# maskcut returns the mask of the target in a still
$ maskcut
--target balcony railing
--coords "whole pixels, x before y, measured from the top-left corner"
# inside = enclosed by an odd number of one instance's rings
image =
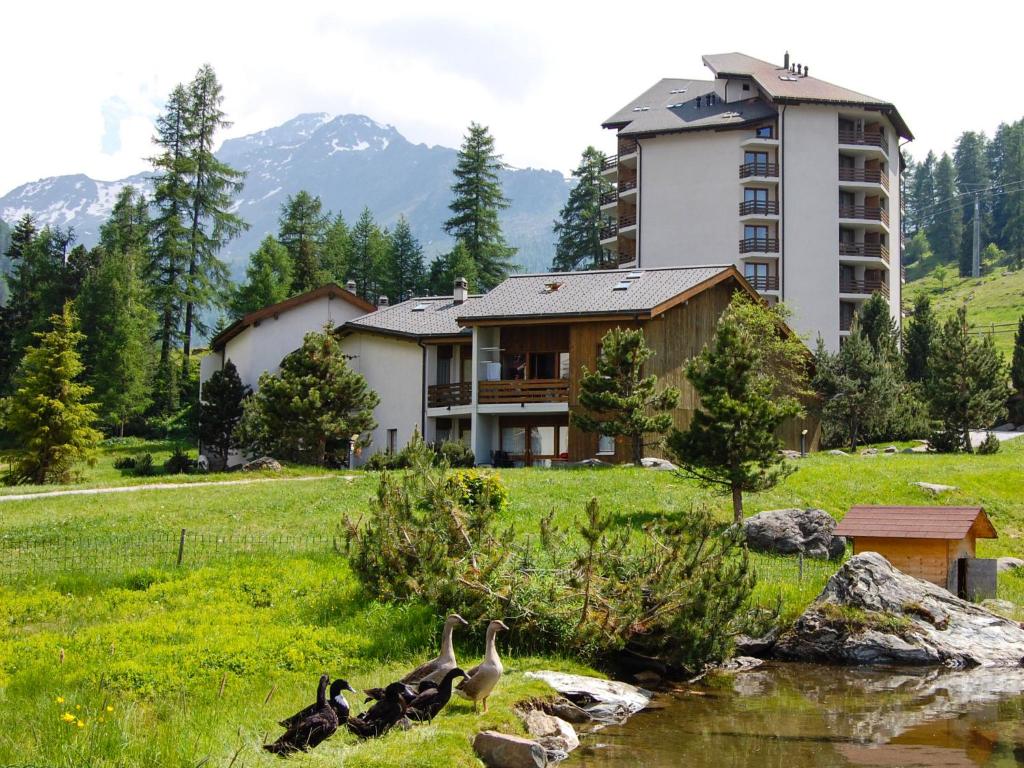
[[[618,144],[618,155],[621,156],[632,154],[638,151],[638,143],[636,139],[619,139]]]
[[[777,253],[779,249],[779,241],[775,238],[748,238],[739,240],[739,251],[741,254],[754,252]]]
[[[637,224],[637,218],[635,213],[619,216],[618,222],[618,226],[620,230]]]
[[[882,185],[887,190],[889,186],[888,181],[888,174],[876,169],[839,167],[839,181],[854,182],[874,183]]]
[[[888,264],[889,256],[889,252],[887,246],[877,243],[849,243],[839,242],[839,252],[840,256],[851,256],[880,258]]]
[[[569,392],[569,379],[532,379],[530,380],[479,381],[478,404],[540,403],[568,402]]]
[[[857,219],[879,221],[886,225],[890,222],[887,210],[883,207],[879,206],[849,205],[839,205],[839,217],[847,219]]]
[[[611,222],[602,227],[600,231],[600,238],[602,241],[616,237],[618,233],[619,227],[617,222]]]
[[[889,294],[888,284],[884,281],[876,279],[870,280],[860,280],[840,278],[839,285],[839,289],[840,293],[870,295],[874,293],[879,293],[888,298]]]
[[[884,136],[880,133],[858,131],[839,129],[838,134],[838,142],[841,144],[851,145],[872,146],[877,147],[887,152],[887,148]]]
[[[617,202],[618,198],[618,190],[613,190],[608,192],[602,193],[600,197],[600,204],[604,205],[612,203]]]
[[[775,163],[768,163],[752,162],[739,165],[739,175],[740,179],[752,177],[778,177],[778,165]]]
[[[472,382],[463,382],[459,383],[430,385],[427,392],[428,407],[446,407],[464,405],[469,405],[471,401],[472,387]]]
[[[609,170],[618,166],[618,156],[612,156],[604,159],[602,166],[602,170]]]
[[[739,203],[739,215],[778,215],[779,210],[778,201],[772,200],[749,200]]]
[[[620,193],[632,190],[637,187],[637,183],[636,179],[626,180],[620,181],[618,185],[618,189],[619,193]]]
[[[777,291],[779,287],[778,275],[757,275],[755,276],[746,276],[747,282],[757,291]]]
[[[849,331],[852,329],[853,315],[845,315],[841,314],[840,318],[839,331]]]

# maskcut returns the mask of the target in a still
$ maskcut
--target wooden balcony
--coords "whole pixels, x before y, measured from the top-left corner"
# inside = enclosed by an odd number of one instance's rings
[[[618,192],[621,193],[633,190],[637,187],[637,182],[635,178],[627,180],[621,180],[618,185]]]
[[[472,382],[459,382],[461,383],[441,384],[428,386],[427,399],[429,408],[467,405],[471,404]]]
[[[739,240],[739,251],[741,254],[750,253],[777,253],[779,250],[779,242],[777,238],[748,238]]]
[[[848,331],[852,330],[853,317],[840,314],[840,320],[839,329],[841,332]]]
[[[838,143],[848,145],[853,145],[877,147],[884,152],[888,152],[885,139],[882,133],[866,131],[863,132],[839,129],[838,134]]]
[[[886,208],[879,206],[849,205],[839,205],[839,217],[846,219],[856,219],[872,221],[879,221],[887,226],[889,222],[889,217]]]
[[[616,237],[619,229],[618,222],[612,221],[601,228],[599,238],[603,241]]]
[[[772,200],[749,200],[739,203],[739,216],[756,215],[778,215],[779,211],[778,201]]]
[[[533,379],[531,380],[515,380],[483,381],[479,382],[478,401],[480,405],[491,404],[546,403],[567,403],[569,396],[569,379]]]
[[[889,252],[887,246],[876,243],[849,243],[839,242],[839,252],[840,256],[849,256],[878,258],[882,259],[885,263],[889,263]]]
[[[889,289],[888,285],[885,281],[876,279],[872,280],[864,280],[846,279],[840,278],[839,287],[840,293],[851,294],[870,295],[876,293],[880,293],[888,299],[889,294]]]
[[[876,169],[839,167],[839,181],[849,182],[870,183],[879,184],[888,191],[889,186],[888,174]]]
[[[767,291],[777,291],[779,287],[778,275],[760,275],[758,276],[746,276],[746,280],[755,290],[760,292]]]
[[[623,229],[637,225],[637,218],[635,213],[632,214],[620,215],[618,221],[619,229]]]
[[[602,193],[600,197],[600,205],[605,205],[617,202],[618,198],[618,190],[613,190],[608,192]]]
[[[618,156],[612,156],[604,159],[602,166],[602,171],[610,170],[618,166]]]
[[[623,156],[632,154],[638,152],[638,141],[634,138],[619,138],[618,143],[618,156]]]
[[[778,165],[775,163],[744,163],[739,166],[739,178],[761,177],[774,178],[778,178]]]

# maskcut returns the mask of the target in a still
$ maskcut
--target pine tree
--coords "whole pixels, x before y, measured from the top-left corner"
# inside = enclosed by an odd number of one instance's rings
[[[951,158],[944,152],[936,166],[934,176],[936,203],[926,232],[931,248],[941,263],[958,264],[961,241],[963,233],[963,224],[962,203],[957,197],[955,171]]]
[[[744,332],[730,309],[721,318],[713,341],[687,365],[686,374],[700,398],[700,404],[686,430],[672,429],[666,441],[666,446],[683,471],[707,486],[721,488],[731,493],[735,523],[743,521],[743,493],[771,488],[792,471],[780,457],[781,439],[775,434],[784,420],[799,415],[802,410],[798,400],[788,396],[773,396],[774,384],[769,376],[764,375],[757,339]]]
[[[12,384],[12,380],[23,347],[19,338],[19,329],[26,307],[17,305],[9,293],[7,300],[0,308],[0,396],[9,392]],[[9,237],[7,248],[4,252],[9,272],[5,279],[9,289],[17,286],[17,277],[15,273],[15,266],[22,262],[28,249],[38,233],[35,222],[31,215],[26,214],[17,223],[14,230]]]
[[[235,289],[231,301],[231,310],[234,317],[238,319],[247,314],[284,300],[292,294],[292,259],[287,249],[272,236],[268,235],[261,243],[258,249],[250,257],[246,270],[246,281]]]
[[[643,376],[643,364],[655,353],[647,346],[642,329],[613,328],[603,336],[595,371],[590,371],[584,365],[580,379],[579,408],[571,412],[571,421],[580,430],[601,435],[623,437],[629,441],[632,460],[635,465],[640,466],[648,435],[662,435],[671,427],[672,418],[669,412],[677,406],[680,392],[675,387],[668,387],[659,391],[655,374]]]
[[[1018,328],[1015,335],[1011,363],[1011,384],[1015,391],[1014,419],[1016,423],[1024,423],[1024,314],[1019,319]]]
[[[381,294],[385,279],[384,271],[387,252],[387,237],[377,225],[369,208],[364,208],[358,220],[350,232],[351,247],[348,277],[355,281],[357,294],[374,304]]]
[[[228,360],[222,370],[215,371],[202,386],[201,391],[199,423],[199,434],[202,450],[214,460],[212,467],[219,470],[226,467],[230,450],[238,445],[236,430],[243,414],[244,401],[252,393],[248,386],[243,385],[233,362]]]
[[[933,449],[955,452],[960,451],[971,452],[970,430],[988,428],[1004,415],[1009,386],[1005,365],[990,335],[972,336],[967,320],[966,307],[960,307],[955,315],[943,323],[932,345],[929,363],[930,374],[925,386],[930,412],[937,425],[931,441]]]
[[[452,187],[453,199],[449,206],[453,214],[444,224],[445,231],[459,241],[463,242],[475,264],[481,290],[488,290],[503,280],[513,269],[512,259],[517,250],[506,245],[498,214],[511,205],[503,194],[499,173],[505,166],[494,150],[494,140],[487,127],[472,122],[461,146],[454,171],[455,181]]]
[[[228,280],[227,266],[218,256],[219,251],[232,239],[249,226],[233,211],[233,195],[241,191],[245,174],[220,161],[213,153],[217,131],[231,126],[220,107],[223,100],[221,87],[211,66],[207,64],[201,67],[190,85],[187,111],[188,151],[192,173],[188,178],[188,213],[189,235],[187,279],[185,285],[182,374],[186,376],[190,363],[192,331],[205,332],[198,313],[210,306],[223,292]]]
[[[891,317],[889,303],[881,294],[876,292],[858,309],[857,315],[860,328],[876,354],[882,355],[888,359],[894,358],[898,353],[898,333],[895,320]]]
[[[1024,117],[1011,126],[1000,129],[1001,154],[999,167],[996,172],[1000,193],[997,198],[996,229],[1000,246],[1010,254],[1016,268],[1024,268],[1024,184],[1020,184],[1024,176]]]
[[[369,444],[369,433],[377,426],[372,413],[380,401],[361,375],[350,368],[339,341],[329,327],[324,332],[307,334],[301,347],[282,359],[279,375],[265,373],[260,377],[258,391],[247,400],[239,436],[240,444],[251,453],[263,453],[318,466],[343,464],[347,458],[350,437],[358,434],[361,447]]]
[[[600,243],[601,217],[601,196],[612,191],[612,186],[602,173],[602,167],[605,155],[592,146],[588,146],[582,155],[579,165],[572,174],[576,181],[554,227],[554,232],[557,238],[552,271],[571,271],[579,269],[596,269],[604,266],[605,255]]]
[[[928,363],[933,342],[938,330],[938,323],[931,306],[931,300],[927,294],[920,294],[915,301],[912,318],[908,324],[904,342],[904,352],[907,379],[913,382],[924,382],[928,377]]]
[[[412,233],[408,223],[404,216],[400,216],[394,230],[388,239],[387,262],[388,283],[385,289],[387,294],[398,302],[414,296],[422,295],[426,287],[426,272],[422,247]]]
[[[959,251],[960,272],[961,276],[971,276],[973,267],[974,192],[980,193],[980,231],[982,244],[989,242],[991,196],[984,191],[991,185],[990,171],[988,163],[987,140],[984,134],[968,131],[961,134],[956,143],[954,153],[954,163],[956,174],[957,191],[961,195],[963,226]]]
[[[123,188],[119,194],[109,217],[100,228],[99,243],[106,254],[124,254],[128,253],[145,254],[149,252],[149,238],[151,226],[149,214],[149,204],[145,197],[130,185]]]
[[[291,294],[299,294],[317,288],[329,280],[323,261],[323,252],[330,226],[329,215],[323,211],[321,199],[301,189],[295,196],[289,196],[281,209],[278,238],[281,244],[287,249],[293,263]]]
[[[101,247],[97,249],[100,264],[86,279],[74,305],[82,325],[90,330],[82,347],[82,359],[86,373],[86,380],[92,389],[98,405],[101,420],[123,437],[126,424],[133,418],[141,416],[151,404],[151,381],[156,361],[156,351],[151,341],[157,325],[157,314],[151,309],[149,293],[141,277],[143,260],[136,251],[108,252]]]
[[[471,290],[476,290],[479,285],[479,281],[476,269],[476,265],[464,244],[459,241],[451,251],[438,257],[432,262],[427,280],[430,293],[439,296],[452,295],[455,280],[459,278],[465,278]]]
[[[345,283],[348,272],[351,248],[351,239],[349,229],[341,213],[338,213],[330,224],[325,237],[321,262],[322,268],[325,274],[326,281],[341,284]]]
[[[928,229],[935,210],[936,196],[934,175],[937,160],[933,152],[929,151],[924,160],[915,166],[913,176],[909,186],[909,192],[907,204],[907,215],[911,222],[909,231],[915,233]]]
[[[61,312],[50,319],[51,329],[35,334],[36,344],[27,348],[17,372],[15,392],[7,404],[6,427],[16,439],[19,450],[7,482],[17,484],[67,483],[74,479],[74,466],[82,462],[94,464],[96,447],[103,436],[92,426],[96,419],[95,407],[86,401],[92,390],[77,380],[83,369],[76,348],[84,336],[77,330],[77,319],[69,302]]]

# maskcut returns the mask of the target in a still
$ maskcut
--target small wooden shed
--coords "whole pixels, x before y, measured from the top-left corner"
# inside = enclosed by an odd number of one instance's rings
[[[929,581],[963,597],[977,597],[990,591],[987,583],[991,580],[991,589],[994,593],[995,562],[976,560],[976,540],[980,538],[997,538],[997,533],[982,507],[902,506],[853,506],[836,528],[834,533],[853,539],[854,553],[873,551],[883,555],[898,569],[910,575]],[[970,569],[975,571],[978,583],[972,587],[968,584]]]

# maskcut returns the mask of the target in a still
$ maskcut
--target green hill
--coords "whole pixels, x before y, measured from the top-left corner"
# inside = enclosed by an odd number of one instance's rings
[[[928,293],[932,298],[933,305],[940,317],[950,314],[963,303],[967,304],[969,321],[980,331],[994,332],[996,346],[1009,358],[1019,317],[1024,313],[1024,270],[1009,271],[1002,266],[979,278],[959,278],[953,269],[943,280],[931,271],[925,276],[905,284],[903,294],[903,311],[910,311],[914,301],[921,293]]]

